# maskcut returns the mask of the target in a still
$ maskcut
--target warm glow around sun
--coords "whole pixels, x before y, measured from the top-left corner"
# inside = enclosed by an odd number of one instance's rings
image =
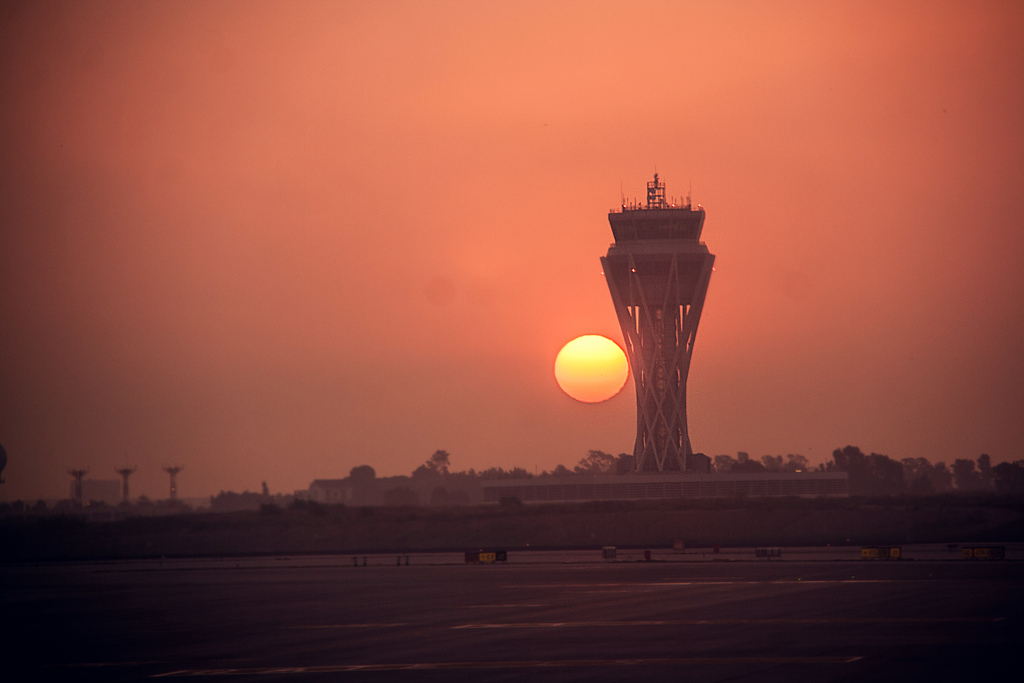
[[[560,387],[571,397],[581,402],[595,403],[607,400],[616,395],[624,386],[628,376],[628,366],[625,354],[614,341],[599,335],[585,335],[572,340],[565,345],[558,354],[555,361],[555,377]]]

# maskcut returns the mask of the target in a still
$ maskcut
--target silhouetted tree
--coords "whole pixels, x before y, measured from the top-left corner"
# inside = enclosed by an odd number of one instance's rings
[[[768,455],[763,455],[761,461],[765,471],[772,472],[781,472],[783,466],[784,460],[781,455],[776,456]]]
[[[908,483],[908,489],[911,494],[918,495],[925,495],[934,493],[934,489],[927,473],[931,470],[931,464],[926,458],[903,458],[901,462],[904,472],[904,478]]]
[[[615,470],[616,474],[623,475],[635,470],[636,466],[636,459],[634,455],[626,453],[620,453],[615,462]]]
[[[873,453],[869,456],[865,456],[858,447],[848,446],[842,449],[837,449],[832,453],[836,470],[848,472],[850,493],[857,495],[898,495],[907,491],[902,464],[884,455]]]
[[[738,464],[737,460],[731,456],[723,454],[714,456],[713,460],[714,464],[714,468],[716,472],[723,473],[732,471],[734,467]]]
[[[507,471],[500,467],[492,467],[479,473],[480,478],[483,480],[521,478],[532,478],[532,474],[523,468],[519,467],[515,467]]]
[[[833,453],[833,460],[837,469],[844,471],[851,475],[855,473],[861,476],[866,468],[866,459],[864,455],[858,447],[848,446],[842,449],[836,449]]]
[[[447,474],[450,466],[450,456],[448,452],[444,450],[436,450],[428,461],[427,466],[440,474]]]
[[[982,454],[976,460],[979,472],[980,484],[981,488],[985,490],[991,490],[993,487],[993,476],[990,457],[988,454]]]
[[[945,492],[952,489],[953,476],[944,463],[940,462],[933,465],[927,458],[903,458],[901,462],[904,473],[904,478],[908,485],[909,493],[917,495],[926,495]]]
[[[961,492],[975,492],[981,489],[981,478],[979,473],[975,471],[975,462],[968,459],[955,459],[952,470],[954,479],[957,489]]]
[[[425,463],[414,470],[412,474],[413,478],[419,479],[439,477],[448,474],[450,463],[450,456],[446,450],[437,450],[432,455]]]
[[[748,459],[745,461],[739,461],[734,464],[731,470],[734,473],[749,473],[764,472],[765,468],[763,464],[756,460]]]
[[[1024,460],[1019,460],[1012,463],[1007,462],[999,464],[991,468],[994,488],[997,494],[1002,495],[1024,496]]]
[[[991,464],[991,460],[989,454],[981,454],[975,462],[967,459],[957,459],[953,466],[953,477],[958,490],[964,492],[974,492],[989,491],[994,488],[994,469]]]
[[[906,493],[907,488],[901,463],[884,455],[872,453],[868,457],[868,471],[871,478],[871,486],[878,494],[887,495],[898,495]]]
[[[933,489],[936,493],[940,493],[952,490],[953,486],[953,475],[951,471],[947,466],[945,462],[939,462],[934,464],[928,474]]]
[[[577,474],[603,474],[611,472],[615,466],[616,462],[616,458],[609,454],[599,450],[590,450],[574,469]]]
[[[787,454],[785,464],[782,468],[783,471],[792,472],[807,472],[810,468],[809,462],[806,457],[798,454]]]
[[[349,480],[352,486],[352,494],[351,503],[358,505],[364,505],[380,501],[377,484],[376,473],[373,467],[366,465],[361,465],[351,468],[349,475]]]
[[[360,486],[374,481],[376,474],[374,468],[368,465],[361,465],[352,468],[349,474],[349,478],[355,486]]]

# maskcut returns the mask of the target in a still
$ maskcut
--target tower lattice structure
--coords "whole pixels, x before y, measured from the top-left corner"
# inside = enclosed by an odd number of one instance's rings
[[[677,205],[666,200],[665,186],[655,173],[653,182],[647,182],[647,198],[644,204],[623,202],[621,208],[610,212],[609,221],[615,241],[601,261],[624,339],[636,387],[637,421],[634,455],[636,472],[674,472],[698,469],[698,463],[693,459],[686,414],[686,384],[697,330],[715,257],[700,239],[706,212],[700,207],[692,208],[689,196]]]

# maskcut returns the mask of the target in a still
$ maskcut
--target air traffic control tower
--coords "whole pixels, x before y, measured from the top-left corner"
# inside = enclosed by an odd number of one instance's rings
[[[637,425],[634,452],[637,473],[676,472],[701,469],[701,462],[693,457],[688,432],[686,410],[686,385],[696,333],[715,257],[700,240],[705,214],[701,207],[692,208],[689,197],[678,205],[666,201],[665,186],[655,173],[653,182],[647,182],[647,199],[644,205],[623,203],[620,209],[611,211],[608,217],[615,241],[601,261],[624,338],[636,389]]]

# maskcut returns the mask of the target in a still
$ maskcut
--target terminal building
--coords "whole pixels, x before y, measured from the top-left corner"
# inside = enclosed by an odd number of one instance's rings
[[[729,473],[717,474],[683,473],[676,474],[576,475],[569,477],[541,477],[525,479],[502,479],[482,482],[485,503],[498,503],[503,499],[514,498],[524,503],[557,503],[599,500],[637,500],[750,497],[828,497],[849,495],[848,477],[846,472],[815,472],[792,473]]]

